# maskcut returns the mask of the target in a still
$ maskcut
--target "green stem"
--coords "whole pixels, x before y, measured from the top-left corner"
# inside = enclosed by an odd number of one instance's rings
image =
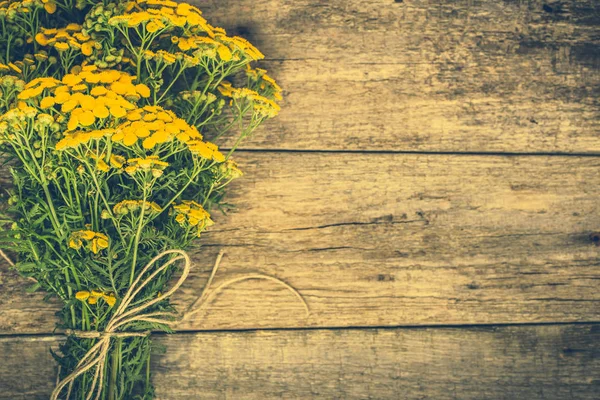
[[[140,219],[137,230],[135,238],[133,244],[133,258],[130,276],[129,285],[131,286],[133,282],[135,274],[136,265],[138,253],[139,242],[143,226],[145,210],[146,206],[147,194],[146,188],[144,185],[143,194],[143,198],[142,205],[140,213]]]
[[[117,373],[119,361],[119,351],[120,343],[122,339],[118,338],[112,353],[112,357],[111,374],[109,384],[108,396],[108,400],[116,400],[116,391]]]
[[[181,75],[185,69],[181,68],[176,75],[172,80],[168,87],[164,90],[163,94],[159,97],[158,101],[155,105],[160,103],[163,99],[169,92],[169,90],[170,90]]]
[[[145,395],[149,393],[150,387],[150,354],[148,354],[146,362],[146,374],[145,391]],[[149,342],[145,345],[150,346]]]

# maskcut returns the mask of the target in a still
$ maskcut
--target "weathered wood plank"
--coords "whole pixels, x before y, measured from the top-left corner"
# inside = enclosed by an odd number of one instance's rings
[[[231,329],[279,327],[393,326],[406,325],[600,321],[598,250],[587,236],[600,228],[600,159],[593,157],[532,156],[466,156],[312,153],[240,153],[237,158],[248,175],[237,183],[229,199],[239,207],[226,217],[215,215],[217,225],[201,239],[205,247],[194,251],[195,271],[175,299],[181,306],[191,304],[200,291],[219,248],[227,252],[214,285],[254,271],[277,276],[297,288],[312,308],[309,319],[295,297],[271,282],[254,280],[236,285],[221,293],[207,312],[180,329]],[[0,333],[41,333],[53,331],[55,304],[43,302],[41,294],[25,294],[25,282],[3,268],[0,277]]]
[[[158,400],[237,399],[481,399],[596,399],[600,389],[600,331],[597,325],[573,326],[532,326],[489,328],[453,329],[333,330],[181,334],[157,337],[156,341],[167,348],[166,354],[154,358],[154,378]],[[55,368],[48,351],[50,347],[56,348],[58,338],[0,338],[0,400],[28,400],[47,399],[52,387]]]
[[[267,124],[245,148],[483,152],[599,152],[600,110],[598,99],[600,92],[600,3],[594,0],[524,1],[472,0],[441,1],[419,0],[334,0],[325,2],[316,0],[221,0],[209,2],[196,1],[210,20],[252,39],[270,58],[262,65],[271,70],[285,89],[285,104],[280,117]]]

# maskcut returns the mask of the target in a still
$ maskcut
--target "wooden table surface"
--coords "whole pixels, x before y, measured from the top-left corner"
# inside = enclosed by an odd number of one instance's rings
[[[158,400],[235,399],[600,399],[600,251],[588,238],[600,225],[600,1],[587,0],[196,0],[210,21],[251,39],[268,57],[262,64],[285,88],[285,102],[280,117],[267,124],[236,156],[247,176],[235,183],[229,199],[239,207],[227,216],[215,215],[216,224],[193,252],[194,272],[174,300],[183,308],[197,297],[219,249],[226,251],[216,284],[252,272],[274,275],[298,289],[312,310],[308,318],[294,295],[271,282],[254,280],[234,285],[220,294],[211,307],[171,335],[155,335],[167,352],[153,358]],[[49,352],[63,337],[53,331],[58,303],[44,300],[43,293],[27,294],[28,283],[0,263],[0,400],[47,400],[57,371]]]

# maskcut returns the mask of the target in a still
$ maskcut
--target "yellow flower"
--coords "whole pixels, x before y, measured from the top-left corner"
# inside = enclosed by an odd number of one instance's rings
[[[180,204],[173,206],[173,211],[175,214],[175,220],[183,227],[195,227],[198,237],[204,229],[213,225],[214,223],[211,219],[209,213],[198,203],[194,201],[184,201]]]
[[[99,299],[103,299],[109,307],[113,307],[116,303],[117,300],[114,294],[109,292],[104,292],[100,290],[93,290],[89,291],[85,290],[83,291],[78,291],[75,295],[76,299],[83,302],[88,302],[88,304],[93,305],[97,304]]]
[[[75,249],[75,250],[79,250],[83,245],[83,243],[81,239],[76,238],[72,237],[69,241],[69,247]]]
[[[13,63],[9,62],[8,65],[8,66],[16,72],[18,73],[22,73],[22,71],[18,66]]]
[[[44,5],[44,8],[48,14],[53,14],[56,12],[57,8],[57,6],[55,2],[53,1],[46,1]]]
[[[114,206],[113,209],[114,213],[118,215],[124,215],[141,209],[145,212],[151,212],[158,213],[162,212],[162,208],[155,202],[138,200],[124,200]]]
[[[34,53],[34,58],[39,61],[46,61],[48,59],[48,55],[44,53],[36,53],[35,55]]]
[[[77,32],[81,31],[82,27],[81,25],[74,23],[69,23],[65,28],[66,31],[71,32]]]
[[[54,97],[46,97],[42,99],[40,103],[40,108],[45,109],[53,107],[55,105],[55,101]]]
[[[123,167],[126,162],[126,161],[125,157],[113,154],[110,157],[110,165],[114,167],[119,169]]]
[[[145,98],[149,98],[151,94],[150,91],[150,90],[147,85],[143,84],[139,84],[135,86],[136,93],[137,92],[141,97]]]
[[[163,28],[165,28],[165,25],[160,20],[156,19],[154,19],[146,25],[147,32],[154,33]]]
[[[138,139],[143,139],[143,147],[146,149],[151,149],[159,144],[170,142],[185,129],[193,132],[193,128],[188,125],[182,120],[177,118],[173,112],[156,106],[147,106],[142,109],[135,109],[127,113],[127,121],[118,127],[119,132],[112,137],[113,141],[120,142],[127,146],[131,146],[137,143]],[[174,122],[169,124],[166,122]]]
[[[107,94],[108,92],[108,90],[103,86],[95,86],[90,92],[91,95],[94,96],[103,96]]]
[[[36,42],[41,45],[44,46],[48,45],[48,39],[44,34],[40,32],[41,33],[37,33],[35,37]]]
[[[230,158],[223,163],[219,165],[218,170],[221,176],[220,176],[219,180],[231,180],[236,179],[243,176],[243,172],[239,168],[237,163]]]
[[[174,8],[178,6],[178,3],[175,2],[170,0],[148,0],[145,2],[149,5],[159,5]]]
[[[87,85],[83,84],[79,84],[74,86],[71,88],[71,91],[76,92],[82,92],[86,90],[88,88]]]
[[[96,103],[96,99],[93,97],[89,95],[85,95],[81,97],[79,97],[78,101],[82,108],[86,110],[93,110],[95,107]]]
[[[173,54],[163,50],[158,50],[156,53],[157,57],[166,63],[166,64],[170,65],[176,62],[177,61],[177,57]]]
[[[95,255],[101,250],[105,249],[109,247],[109,241],[108,236],[102,233],[96,232],[89,230],[84,230],[80,231],[72,232],[69,244],[70,247],[79,250],[83,245],[83,241],[88,242],[88,247]]]
[[[70,48],[68,44],[63,42],[58,42],[54,44],[54,46],[58,51],[63,52],[69,49]]]
[[[108,294],[110,295],[105,294],[104,293],[103,298],[109,306],[109,307],[113,307],[116,303],[117,300],[114,294]]]
[[[94,46],[94,41],[87,41],[81,45],[81,50],[83,55],[87,56],[91,56],[93,52]]]
[[[193,9],[194,7],[187,3],[179,3],[177,7],[176,13],[179,15],[185,16],[190,15],[193,11]]]
[[[71,74],[66,74],[62,79],[62,83],[65,85],[72,87],[79,84],[83,81],[82,77],[79,76],[75,74],[69,73]]]
[[[227,62],[232,60],[233,56],[232,52],[231,51],[227,46],[223,45],[222,45],[217,48],[217,51],[219,55],[219,56],[222,60]]]
[[[88,300],[91,294],[89,291],[78,291],[75,295],[76,299],[80,301],[84,301]]]
[[[200,140],[194,140],[187,143],[191,152],[209,160],[213,160],[219,162],[225,162],[225,156],[219,151],[217,145],[209,142],[204,142]]]
[[[94,124],[95,122],[95,118],[94,114],[90,111],[86,110],[78,116],[79,123],[83,126],[86,127]]]
[[[105,173],[110,171],[110,167],[103,159],[99,159],[97,162],[96,168],[100,171]]]
[[[66,133],[64,138],[59,141],[56,146],[56,150],[64,150],[70,148],[75,148],[82,144],[86,143],[93,139],[100,139],[107,136],[112,136],[116,130],[113,129],[104,129],[100,130],[96,130],[85,132],[80,132]]]
[[[160,160],[158,156],[148,156],[145,158],[132,158],[127,160],[128,166],[125,171],[129,174],[132,175],[139,171],[148,171],[152,172],[153,176],[158,177],[162,176],[164,169],[170,165],[166,162]]]
[[[127,112],[123,107],[119,106],[109,107],[110,114],[116,118],[120,118],[124,117],[127,113]],[[134,143],[129,144],[130,145]]]
[[[58,104],[63,104],[68,101],[71,97],[70,93],[68,92],[59,92],[58,90],[56,91],[55,92],[56,96],[55,97],[55,102]]]

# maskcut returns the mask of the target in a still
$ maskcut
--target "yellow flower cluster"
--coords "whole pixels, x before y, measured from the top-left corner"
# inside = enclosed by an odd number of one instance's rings
[[[35,71],[38,67],[36,60],[39,62],[45,61],[49,59],[48,53],[42,50],[35,54],[25,54],[22,60],[16,60],[7,64],[0,63],[0,73],[5,74],[9,73],[26,74],[30,71]],[[51,60],[51,64],[55,62],[55,59]],[[26,72],[24,73],[24,69]]]
[[[84,241],[87,242],[87,246],[95,255],[101,250],[108,248],[109,244],[108,236],[102,233],[96,232],[89,230],[83,230],[79,231],[73,232],[69,241],[69,247],[78,250],[84,245]]]
[[[210,37],[195,35],[188,37],[169,36],[172,43],[176,44],[181,51],[194,51],[194,55],[200,56],[204,55],[214,59],[217,53],[223,61],[240,60],[240,54],[244,54],[253,60],[259,60],[264,58],[264,55],[253,45],[245,39],[237,36],[232,37],[228,37],[223,29],[219,28],[212,28],[213,32]],[[201,52],[196,51],[201,49]]]
[[[132,110],[126,114],[127,121],[120,125],[117,131],[112,137],[113,141],[120,142],[124,145],[130,147],[142,139],[142,146],[146,149],[151,149],[160,144],[172,141],[176,137],[183,141],[193,138],[198,139],[202,139],[202,137],[195,127],[191,127],[182,119],[177,117],[172,111],[166,110],[158,106],[146,106],[142,108],[137,108]]]
[[[92,290],[90,291],[78,291],[75,295],[76,299],[83,302],[87,301],[91,305],[97,304],[98,300],[103,299],[111,308],[115,305],[117,300],[114,294],[109,292],[103,292],[99,290]]]
[[[105,162],[106,155],[103,154],[99,156],[90,152],[89,156],[96,161],[96,169],[102,172],[109,172],[111,167],[118,169],[122,168],[126,161],[124,157],[112,153],[109,159],[109,163]]]
[[[192,153],[209,160],[213,160],[220,163],[226,160],[225,156],[218,150],[218,146],[216,144],[199,140],[191,140],[187,142],[187,144],[189,149]]]
[[[128,159],[127,162],[128,166],[124,170],[131,175],[133,175],[139,171],[151,171],[154,177],[158,177],[162,176],[164,169],[169,166],[169,163],[160,160],[158,156],[148,156],[145,158],[136,158]]]
[[[51,78],[37,78],[27,84],[25,90],[18,95],[19,100],[27,100],[39,97],[46,89],[50,90],[51,94],[41,99],[39,108],[46,109],[61,105],[61,113],[70,115],[67,127],[70,132],[80,126],[88,127],[94,124],[97,119],[103,119],[108,117],[121,118],[127,115],[127,111],[137,108],[131,101],[137,101],[142,97],[146,98],[150,96],[150,89],[144,84],[133,85],[133,82],[136,78],[124,72],[115,70],[98,70],[96,66],[91,65],[82,67],[80,71],[65,75],[61,81]]]
[[[134,145],[141,140],[143,148],[149,150],[160,144],[166,143],[176,139],[187,145],[190,152],[206,159],[221,162],[225,161],[225,156],[218,150],[218,146],[209,142],[205,142],[195,126],[191,126],[182,119],[178,117],[171,111],[158,106],[146,106],[142,108],[135,108],[125,114],[127,121],[121,124],[114,129],[106,129],[83,131],[67,132],[64,137],[56,145],[56,150],[62,150],[70,148],[75,148],[82,144],[88,143],[91,139],[100,139],[104,137],[110,137],[113,142],[117,142],[129,147]],[[98,164],[99,169],[107,172],[108,168],[105,162]],[[73,117],[73,113],[70,118],[78,118],[80,124],[81,118],[78,113]],[[160,172],[153,167],[154,176]]]
[[[91,39],[87,34],[82,33],[82,26],[78,24],[72,23],[63,28],[50,28],[52,29],[41,28],[39,33],[36,34],[35,38],[36,42],[42,46],[49,46],[53,47],[60,52],[63,52],[72,49],[80,50],[83,55],[88,56],[92,55],[94,48],[101,45],[100,44]]]
[[[14,63],[10,62],[7,64],[0,63],[0,72],[5,72],[12,71],[18,73],[22,73],[22,67],[20,67]]]
[[[43,77],[41,78],[37,78],[27,83],[24,90],[19,94],[18,99],[22,100],[26,100],[32,98],[40,96],[44,91],[44,90],[53,88],[60,84],[60,81],[54,78],[48,77]]]
[[[202,31],[213,36],[212,28],[202,16],[200,10],[195,7],[185,3],[178,3],[168,0],[137,0],[128,2],[124,14],[112,17],[108,23],[112,25],[123,25],[129,27],[138,27],[141,23],[145,25],[146,31],[153,33],[171,26],[183,28],[192,32]]]
[[[168,0],[138,0],[129,2],[123,15],[118,15],[109,19],[109,24],[116,26],[123,26],[129,28],[135,28],[143,24],[146,31],[150,33],[158,32],[158,34],[173,28],[182,28],[184,35],[179,36],[166,33],[160,38],[169,38],[182,52],[202,50],[199,54],[213,58],[218,54],[221,60],[227,62],[232,60],[240,60],[242,55],[253,60],[258,60],[265,57],[258,49],[242,37],[228,37],[224,29],[210,26],[202,15],[201,11],[196,7],[185,3],[178,3]],[[145,57],[162,58],[165,63],[173,63],[178,58],[172,53],[161,54],[147,51]],[[194,65],[195,59],[184,59]]]
[[[273,97],[278,100],[282,100],[282,89],[276,82],[273,78],[268,75],[266,70],[258,68],[254,69],[250,68],[248,63],[247,70],[247,74],[250,78],[252,80],[256,82],[260,82],[260,90],[266,90],[268,85],[273,93]]]
[[[0,16],[6,15],[13,18],[15,14],[31,13],[35,9],[43,7],[47,13],[52,14],[56,13],[57,7],[55,0],[26,0],[18,1],[12,0],[4,1],[0,1]]]
[[[175,215],[175,220],[182,226],[186,226],[197,227],[197,235],[199,236],[204,229],[213,225],[214,223],[211,219],[209,214],[201,205],[194,201],[183,201],[181,204],[173,206],[173,208]]]
[[[226,180],[231,180],[236,179],[243,176],[243,172],[239,169],[238,164],[234,161],[229,158],[226,162],[219,164],[218,169],[219,178],[219,182]]]
[[[161,62],[167,65],[171,65],[181,60],[183,67],[187,68],[198,65],[200,63],[200,59],[195,56],[193,57],[188,55],[181,52],[172,53],[164,50],[159,50],[155,52],[149,50],[145,50],[143,54],[145,60],[153,60],[160,63]]]
[[[203,36],[192,36],[188,38],[182,37],[172,36],[171,41],[177,44],[178,48],[183,51],[191,51],[202,50],[198,55],[204,55],[213,58],[218,54],[222,61],[230,61],[235,57],[229,47],[209,37]]]
[[[113,209],[114,213],[118,215],[124,215],[141,209],[145,212],[153,212],[158,213],[162,212],[162,208],[158,204],[154,202],[138,200],[124,200],[114,206]]]
[[[280,107],[276,102],[261,95],[255,91],[248,88],[234,88],[230,82],[222,82],[218,89],[222,95],[234,99],[247,99],[253,101],[253,106],[256,112],[267,117],[274,117],[279,113]]]
[[[222,42],[223,42],[233,49],[237,49],[242,53],[246,55],[253,60],[259,60],[264,58],[264,56],[257,48],[244,38],[236,36],[232,37],[226,36],[224,29],[223,31],[215,31],[215,38]]]
[[[113,129],[99,129],[101,130],[83,131],[77,131],[70,133],[65,133],[63,138],[56,144],[56,150],[63,150],[71,148],[75,148],[82,144],[87,143],[93,139],[100,139],[104,137],[110,137],[116,131]]]

